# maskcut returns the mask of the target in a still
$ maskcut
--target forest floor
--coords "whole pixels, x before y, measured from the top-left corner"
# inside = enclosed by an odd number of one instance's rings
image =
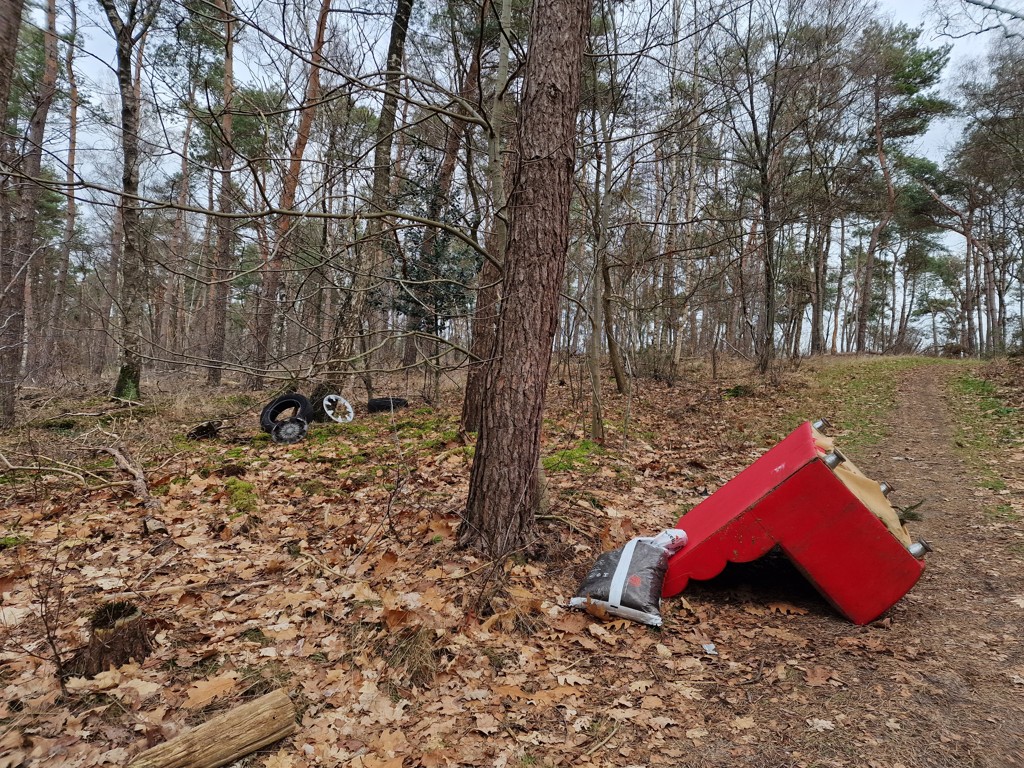
[[[350,424],[314,425],[304,443],[275,446],[258,430],[259,401],[241,392],[158,394],[140,409],[64,392],[25,392],[26,425],[0,439],[0,635],[0,767],[124,765],[138,752],[275,688],[286,688],[299,711],[296,734],[236,763],[269,768],[308,766],[755,766],[986,767],[1024,766],[1024,364],[1019,359],[983,364],[903,358],[806,361],[768,386],[737,372],[714,379],[697,367],[675,388],[641,380],[630,398],[607,393],[609,435],[603,447],[584,440],[588,400],[564,371],[551,384],[543,447],[553,507],[540,524],[543,555],[497,567],[453,546],[473,450],[458,440],[458,397],[430,407],[418,401],[394,414],[358,414]],[[895,485],[894,503],[922,515],[909,528],[934,546],[921,582],[881,619],[862,627],[842,619],[787,563],[771,559],[727,572],[663,602],[661,630],[623,621],[606,623],[564,608],[597,555],[634,537],[655,533],[727,481],[803,420],[829,417],[838,446],[869,475]],[[90,614],[110,599],[131,599],[145,612],[154,635],[153,653],[144,661],[59,685],[55,669],[85,643]],[[217,439],[187,440],[188,428],[211,416],[232,416]],[[147,508],[142,487],[127,467],[142,468],[153,501]]]

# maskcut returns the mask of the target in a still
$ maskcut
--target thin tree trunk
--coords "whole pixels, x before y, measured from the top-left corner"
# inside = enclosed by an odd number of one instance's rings
[[[846,264],[846,223],[845,218],[840,218],[839,268],[838,274],[835,304],[833,314],[833,323],[830,352],[833,356],[838,354],[838,342],[841,314],[844,298],[843,284],[846,276],[845,272]]]
[[[141,77],[141,55],[145,37],[158,9],[158,3],[154,2],[144,10],[134,4],[129,7],[129,15],[122,21],[115,0],[99,0],[115,36],[118,85],[121,103],[122,163],[122,192],[119,202],[123,232],[123,244],[120,261],[119,313],[122,325],[120,371],[112,394],[127,400],[139,400],[143,355],[143,296],[147,279],[142,245],[141,212],[137,200],[140,181],[140,139],[138,134],[141,100],[138,82],[133,71],[132,54],[139,53],[137,77]]]
[[[506,208],[505,164],[502,159],[502,140],[506,116],[505,95],[508,84],[509,54],[508,34],[502,34],[499,43],[498,60],[495,78],[495,94],[490,115],[490,134],[488,138],[488,178],[491,186],[492,224],[485,243],[489,258],[484,260],[477,279],[477,295],[471,327],[471,363],[468,371],[460,427],[462,433],[479,431],[482,418],[487,368],[493,354],[501,296],[502,270],[499,266],[507,244],[508,222]],[[502,30],[510,30],[511,22],[512,0],[502,0],[500,21]]]
[[[41,189],[36,180],[40,175],[45,128],[56,85],[58,62],[55,0],[47,0],[44,40],[44,68],[32,115],[29,120],[26,147],[21,168],[23,178],[13,186],[16,210],[10,249],[1,257],[5,266],[0,271],[0,386],[0,427],[12,425],[15,419],[15,393],[22,374],[25,350],[26,304],[29,264],[35,246],[37,207]],[[6,113],[0,111],[0,129]]]
[[[880,102],[880,96],[876,93],[874,105],[874,128],[876,152],[886,185],[886,205],[879,220],[872,229],[866,252],[857,318],[856,350],[859,354],[867,350],[867,330],[873,293],[872,288],[874,261],[883,235],[895,213],[896,201],[896,193],[884,141]]]
[[[426,218],[432,221],[438,221],[450,196],[460,147],[468,122],[466,118],[453,118],[448,128],[442,160],[427,208]],[[422,307],[418,302],[414,302],[408,316],[406,344],[403,365],[410,366],[416,363],[417,340],[415,333],[422,330],[432,330],[436,336],[438,328],[436,307]],[[460,91],[460,99],[465,105],[476,100],[479,91],[480,55],[479,46],[474,54]],[[417,256],[422,263],[430,263],[432,252],[436,247],[439,227],[427,224]],[[425,314],[433,309],[434,314],[428,328],[424,329]],[[438,352],[438,341],[435,337],[431,342],[431,355],[436,356]]]
[[[314,42],[310,57],[310,69],[300,110],[294,145],[291,151],[278,206],[281,212],[276,229],[274,248],[263,266],[261,288],[256,311],[255,338],[255,353],[248,384],[252,390],[262,389],[268,368],[272,332],[283,268],[289,254],[289,237],[293,218],[285,212],[293,209],[301,171],[301,166],[321,92],[320,78],[325,36],[332,0],[322,0],[316,26]],[[400,5],[408,0],[399,0]]]
[[[79,97],[77,77],[74,66],[75,53],[78,35],[77,4],[73,2],[69,4],[70,26],[64,61],[65,74],[68,82],[69,113],[68,140],[65,181],[69,192],[65,199],[65,220],[55,287],[48,312],[41,358],[44,368],[51,369],[54,359],[54,350],[59,338],[63,339],[65,302],[68,277],[77,221],[77,200],[72,190],[76,177],[78,118]]]
[[[372,333],[372,321],[367,310],[367,295],[384,267],[386,260],[383,242],[384,220],[380,217],[387,209],[393,169],[392,154],[403,72],[405,41],[415,0],[397,0],[391,27],[384,74],[385,90],[375,136],[374,167],[371,191],[370,212],[374,215],[367,223],[364,235],[357,242],[358,264],[351,294],[351,304],[346,314],[350,319],[346,335],[353,340],[351,352],[355,350],[357,339],[360,350],[370,349],[362,333]],[[360,375],[370,397],[372,395],[373,383],[369,360],[363,356]]]
[[[602,347],[601,343],[604,305],[597,269],[591,274],[590,309],[590,332],[587,348],[588,369],[591,383],[591,440],[603,444],[605,437],[603,416],[601,367]]]
[[[231,271],[231,249],[233,237],[233,225],[226,215],[221,215],[216,220],[217,239],[211,274],[211,286],[210,309],[211,323],[208,354],[207,381],[208,386],[217,386],[221,384],[226,344],[226,329]],[[219,156],[220,172],[220,187],[218,195],[218,211],[222,214],[229,214],[232,208],[231,172],[233,160],[233,66],[234,62],[233,51],[234,26],[232,0],[224,0],[220,10],[224,25],[225,45]]]

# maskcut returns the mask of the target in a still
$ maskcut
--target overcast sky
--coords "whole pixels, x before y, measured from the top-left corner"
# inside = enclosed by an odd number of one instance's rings
[[[882,9],[892,15],[896,20],[915,25],[919,24],[922,19],[926,5],[926,0],[879,0],[879,4]]]
[[[953,48],[945,75],[947,85],[962,67],[965,60],[983,57],[988,44],[988,37],[980,35],[969,35],[955,40],[935,35],[935,20],[926,13],[931,0],[878,0],[879,9],[897,21],[913,26],[924,26],[923,45],[938,46],[953,43]],[[941,161],[946,152],[959,136],[959,126],[946,121],[942,121],[932,126],[927,135],[918,143],[917,150],[937,161]]]

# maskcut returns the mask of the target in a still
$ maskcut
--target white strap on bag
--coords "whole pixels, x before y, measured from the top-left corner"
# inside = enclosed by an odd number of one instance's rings
[[[651,541],[647,538],[635,538],[627,542],[623,550],[613,576],[609,591],[608,604],[617,608],[622,608],[621,600],[636,545],[640,541]]]

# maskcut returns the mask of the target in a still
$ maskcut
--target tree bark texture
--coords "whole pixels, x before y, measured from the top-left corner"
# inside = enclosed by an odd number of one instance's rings
[[[79,652],[69,666],[75,675],[92,677],[108,669],[121,666],[133,660],[140,663],[152,652],[152,643],[144,614],[130,602],[107,603],[98,610],[91,620],[91,631],[88,645]]]
[[[226,330],[231,268],[231,247],[234,233],[232,222],[225,216],[218,216],[216,223],[217,239],[213,267],[211,271],[211,322],[208,355],[207,384],[218,387],[221,383],[226,345]],[[222,91],[223,99],[220,132],[219,162],[220,166],[220,187],[218,195],[218,209],[220,213],[230,213],[232,208],[233,118],[233,40],[234,32],[232,0],[222,0],[221,13],[224,24],[224,66]]]
[[[589,0],[536,0],[532,11],[527,64],[519,127],[520,156],[510,204],[514,212],[505,257],[503,295],[494,358],[487,371],[482,423],[473,464],[465,519],[460,531],[460,543],[498,559],[532,543],[539,495],[537,473],[544,401],[569,238],[569,211],[573,188],[576,120],[579,106],[582,61],[590,8]]]
[[[468,370],[460,427],[462,433],[479,431],[482,418],[487,369],[481,361],[488,361],[493,356],[498,311],[500,306],[502,270],[498,264],[507,246],[508,234],[507,207],[505,173],[511,164],[504,161],[501,155],[507,109],[505,95],[509,74],[509,35],[500,35],[498,61],[495,77],[495,92],[490,115],[490,135],[488,141],[488,178],[491,185],[492,225],[485,242],[490,258],[484,260],[477,278],[477,294],[471,329],[471,363]],[[502,0],[500,11],[501,29],[511,28],[511,0]],[[493,3],[487,3],[488,8],[494,8]]]
[[[6,113],[12,79],[12,73],[15,63],[16,49],[24,5],[23,0],[0,0],[0,105],[3,109],[2,115]]]
[[[50,369],[54,364],[54,350],[59,340],[64,338],[64,313],[72,249],[74,245],[77,219],[77,199],[71,194],[66,197],[63,237],[54,293],[48,313],[43,346],[40,356],[43,369]],[[68,190],[75,183],[77,170],[76,164],[79,96],[76,71],[74,67],[75,45],[78,35],[77,6],[72,2],[68,8],[70,28],[65,34],[72,43],[66,46],[64,61],[64,74],[67,80],[68,104],[67,152],[65,180]]]
[[[3,209],[11,203],[5,192],[7,171],[14,158],[6,156],[9,141],[2,134],[6,125],[6,116],[15,61],[18,36],[23,10],[23,0],[0,0],[0,362],[0,428],[14,424],[15,392],[19,381],[20,365],[10,366],[11,358],[20,361],[21,347],[21,328],[24,320],[21,305],[23,298],[24,280],[16,280],[19,259],[15,245],[16,228],[7,229],[5,225],[10,215]],[[19,284],[23,293],[16,296]]]
[[[134,77],[132,56],[141,45],[156,15],[158,1],[144,8],[132,3],[127,17],[122,20],[114,0],[99,0],[114,34],[116,46],[117,76],[121,103],[122,189],[119,205],[123,230],[123,241],[120,261],[119,312],[121,324],[121,358],[119,375],[113,391],[114,396],[130,400],[139,400],[143,353],[143,308],[147,275],[142,246],[141,212],[137,198],[140,184],[140,146],[139,127],[141,94]]]
[[[13,229],[9,236],[10,246],[3,257],[5,264],[0,310],[3,322],[0,337],[0,369],[4,372],[0,390],[0,425],[14,423],[14,393],[23,370],[26,316],[26,289],[32,255],[36,244],[37,210],[41,188],[34,180],[39,176],[42,165],[43,141],[46,125],[56,88],[58,61],[55,0],[48,0],[46,7],[46,27],[43,44],[44,62],[42,79],[35,94],[34,110],[28,122],[28,130],[21,163],[22,178],[13,185],[15,212]]]
[[[234,708],[166,742],[141,753],[128,764],[129,768],[219,768],[294,733],[296,729],[294,705],[284,689],[277,690]]]

